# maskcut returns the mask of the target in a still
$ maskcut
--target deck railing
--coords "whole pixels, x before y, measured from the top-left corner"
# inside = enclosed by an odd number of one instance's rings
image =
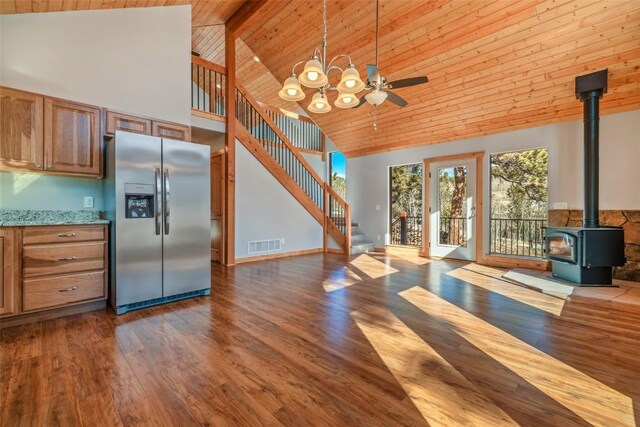
[[[547,224],[547,219],[525,219],[503,218],[490,218],[490,253],[495,254],[532,257],[540,258],[544,257],[544,228]]]
[[[401,216],[392,221],[391,227],[391,244],[395,245],[422,246],[422,235],[423,231],[422,216]]]
[[[467,241],[467,217],[446,217],[440,216],[439,242],[438,243],[442,245],[465,246]]]

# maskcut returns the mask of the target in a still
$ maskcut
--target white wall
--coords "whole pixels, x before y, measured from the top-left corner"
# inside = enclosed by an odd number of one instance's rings
[[[191,86],[190,79],[191,17],[190,5],[171,7],[141,8],[5,15],[0,15],[0,84],[11,87],[127,112],[186,124],[190,124]],[[95,210],[102,207],[101,180],[5,172],[0,174],[0,207],[10,209],[82,209],[82,196],[95,196]]]
[[[308,212],[239,141],[236,141],[236,182],[235,231],[236,238],[235,245],[235,255],[237,259],[249,256],[248,251],[248,242],[254,240],[278,239],[285,238],[285,244],[282,248],[282,252],[289,252],[310,249],[323,248],[323,236],[322,227]]]
[[[552,209],[555,202],[567,202],[569,209],[583,209],[582,171],[583,149],[583,129],[582,120],[568,122],[509,132],[499,134],[348,159],[347,164],[347,201],[351,204],[353,220],[359,223],[362,230],[379,246],[383,244],[389,221],[388,168],[394,165],[422,162],[426,158],[478,151],[485,151],[485,162],[483,166],[484,194],[489,194],[488,168],[489,154],[514,150],[547,147],[549,151],[549,205]],[[600,134],[600,209],[640,209],[640,191],[634,191],[634,187],[640,185],[640,109],[630,112],[601,116]],[[488,233],[488,214],[489,204],[485,202],[485,233]],[[380,210],[376,210],[376,205],[380,205]]]
[[[188,124],[190,123],[191,87],[190,71],[191,31],[191,11],[189,5],[172,7],[140,8],[4,15],[0,16],[0,47],[1,51],[0,80],[3,85],[137,114]]]

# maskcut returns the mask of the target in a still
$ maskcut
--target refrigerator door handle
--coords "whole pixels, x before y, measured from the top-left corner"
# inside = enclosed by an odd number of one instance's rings
[[[169,170],[165,168],[164,173],[164,199],[163,203],[164,211],[164,231],[165,235],[168,235],[170,230],[170,187]]]
[[[160,168],[155,168],[155,185],[156,187],[155,204],[154,208],[155,212],[155,234],[160,236],[161,232],[161,220],[160,209],[162,209],[162,203],[160,199],[162,195],[162,190],[161,186],[162,186],[160,173]]]

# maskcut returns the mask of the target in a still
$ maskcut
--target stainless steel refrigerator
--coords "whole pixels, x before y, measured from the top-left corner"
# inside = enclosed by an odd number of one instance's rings
[[[210,247],[210,147],[181,141],[116,131],[115,136],[107,144],[104,189],[106,218],[111,220],[110,259],[110,303],[118,315],[134,309],[200,295],[209,295],[211,282]]]

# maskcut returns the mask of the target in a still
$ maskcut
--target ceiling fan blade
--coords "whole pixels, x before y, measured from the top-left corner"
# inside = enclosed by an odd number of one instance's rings
[[[427,83],[429,79],[425,76],[418,76],[420,77],[415,77],[397,80],[389,83],[387,84],[394,89],[411,86]]]
[[[358,108],[362,106],[362,105],[366,103],[366,99],[365,96],[363,96],[359,99],[359,103],[355,106],[351,108]]]
[[[380,82],[380,76],[377,65],[368,64],[367,67],[367,75],[369,82]]]
[[[390,91],[386,91],[388,96],[387,95],[387,100],[401,107],[405,107],[409,104],[406,100],[401,97]]]

